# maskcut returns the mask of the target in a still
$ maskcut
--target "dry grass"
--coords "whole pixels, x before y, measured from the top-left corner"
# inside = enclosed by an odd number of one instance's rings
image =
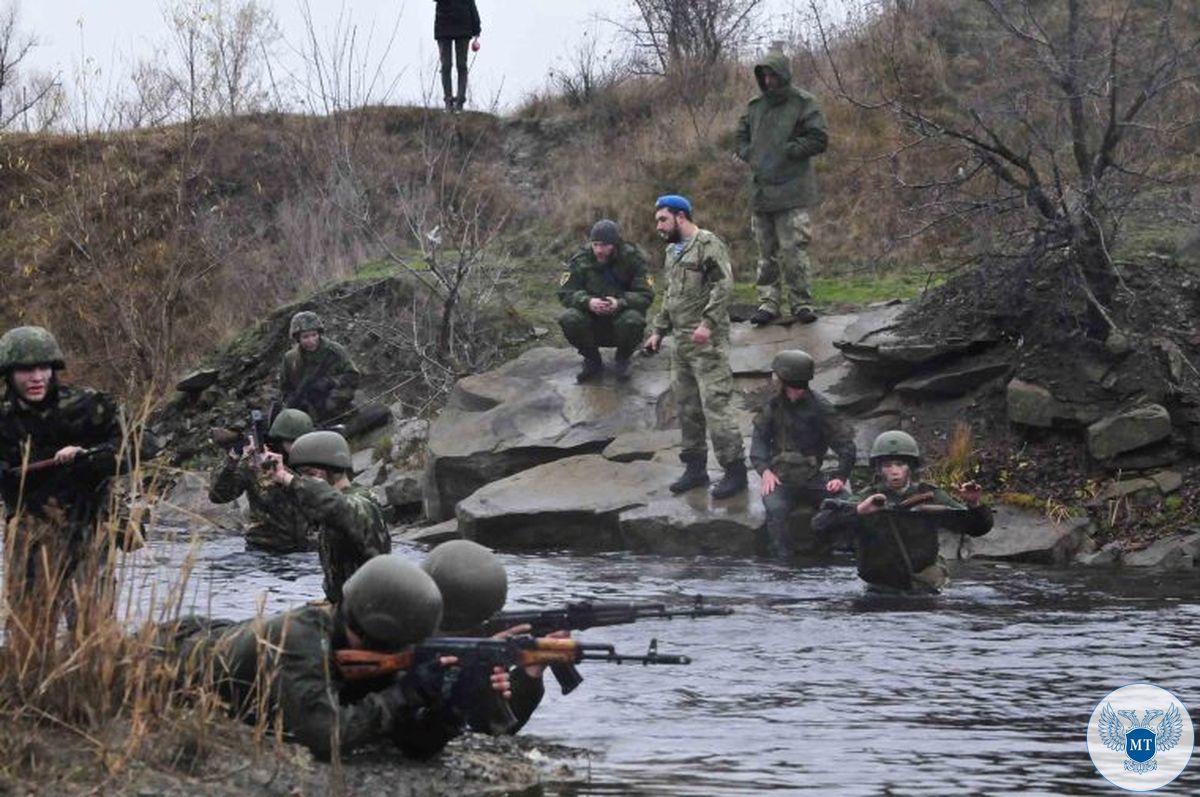
[[[935,483],[954,487],[973,479],[978,470],[978,462],[975,454],[973,429],[968,423],[960,421],[956,424],[945,449],[926,469],[926,476]]]

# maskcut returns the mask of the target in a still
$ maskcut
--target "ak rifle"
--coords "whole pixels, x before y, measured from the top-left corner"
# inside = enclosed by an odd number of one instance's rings
[[[111,444],[102,444],[97,446],[84,449],[78,452],[74,458],[68,462],[58,462],[52,457],[15,465],[0,461],[0,474],[6,475],[10,472],[17,472],[32,473],[59,467],[67,467],[83,465],[103,455],[112,455],[114,450]]]
[[[519,625],[528,625],[530,634],[535,637],[541,637],[554,631],[579,631],[595,627],[630,624],[641,620],[691,618],[732,615],[732,608],[704,606],[702,595],[696,595],[692,606],[684,609],[667,609],[666,604],[580,601],[549,609],[516,610],[499,612],[483,624],[480,634],[490,637]],[[580,685],[583,679],[571,662],[553,663],[551,669],[564,695],[568,694]]]
[[[522,635],[503,639],[464,637],[431,637],[398,654],[355,649],[343,649],[335,652],[335,662],[341,677],[348,681],[359,681],[411,670],[416,665],[428,660],[448,656],[457,657],[461,667],[505,667],[543,665],[571,665],[583,662],[599,662],[616,664],[635,663],[646,665],[684,665],[692,663],[687,656],[659,654],[656,639],[651,641],[646,655],[618,654],[612,645],[603,643],[584,643],[572,639],[544,638]]]

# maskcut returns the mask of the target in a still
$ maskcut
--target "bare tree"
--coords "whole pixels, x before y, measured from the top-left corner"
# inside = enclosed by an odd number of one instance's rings
[[[216,79],[216,102],[221,113],[232,116],[254,110],[265,100],[265,69],[270,50],[281,35],[271,8],[258,0],[211,0],[206,20],[206,41],[211,68]]]
[[[1171,179],[1160,155],[1198,119],[1193,99],[1200,80],[1200,19],[1196,4],[1131,0],[934,0],[920,5],[891,0],[873,9],[861,5],[855,26],[838,31],[822,25],[814,2],[822,49],[839,95],[861,107],[893,114],[909,138],[894,156],[897,180],[927,197],[925,227],[977,219],[1008,233],[1009,246],[1035,258],[1054,252],[1062,253],[1091,309],[1097,332],[1114,329],[1109,305],[1123,281],[1111,250],[1124,211],[1142,189]],[[945,174],[907,175],[902,165],[904,153],[934,147]]]
[[[635,21],[624,29],[633,36],[634,50],[640,54],[643,64],[662,74],[667,74],[676,68],[706,69],[729,57],[734,57],[753,37],[757,11],[764,0],[634,0]]]
[[[553,68],[550,73],[551,82],[571,107],[579,107],[589,104],[594,99],[624,82],[632,72],[627,54],[617,52],[611,46],[603,49],[594,30],[585,31],[581,40],[565,58],[560,59],[560,66]]]
[[[40,74],[25,76],[22,72],[22,65],[38,44],[36,37],[31,34],[23,33],[20,28],[19,4],[14,1],[0,8],[0,130],[6,130],[19,119],[32,112],[37,114],[37,126],[53,124],[61,107],[61,91],[58,80],[50,76]]]

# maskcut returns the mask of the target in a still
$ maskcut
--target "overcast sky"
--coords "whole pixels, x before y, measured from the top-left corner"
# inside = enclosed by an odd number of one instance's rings
[[[478,0],[483,32],[471,79],[474,105],[487,105],[494,97],[507,109],[546,84],[548,71],[590,31],[602,37],[613,36],[612,26],[596,22],[597,17],[627,16],[631,4],[622,0]],[[134,58],[147,55],[169,35],[163,12],[164,0],[18,0],[23,29],[37,36],[40,44],[32,59],[36,68],[58,72],[70,89],[86,57],[95,93],[103,93],[108,85],[119,84]],[[335,30],[339,13],[350,17],[358,29],[360,42],[370,35],[377,63],[394,28],[398,34],[385,64],[385,72],[399,78],[389,103],[414,102],[427,95],[435,80],[437,52],[432,36],[435,3],[431,0],[309,0],[318,30]],[[269,0],[288,42],[302,42],[305,28],[298,0]],[[781,27],[796,0],[767,0],[772,27]],[[14,0],[0,0],[1,7]]]

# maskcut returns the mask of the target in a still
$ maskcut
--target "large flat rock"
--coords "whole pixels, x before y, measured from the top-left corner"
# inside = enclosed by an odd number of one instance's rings
[[[464,537],[501,549],[627,550],[662,553],[723,553],[751,555],[760,547],[759,532],[765,521],[755,473],[748,492],[724,501],[713,501],[705,489],[693,490],[681,496],[672,495],[667,487],[680,474],[680,465],[655,461],[616,462],[599,455],[581,455],[542,465],[485,486],[458,504],[458,528]]]
[[[1060,565],[1070,562],[1085,546],[1089,538],[1086,520],[1069,520],[1062,523],[1055,523],[1042,514],[1003,505],[993,507],[995,517],[994,528],[987,534],[978,538],[945,531],[941,532],[941,554],[948,559],[984,558]]]
[[[820,317],[812,324],[792,324],[788,325],[772,324],[756,327],[748,323],[731,323],[730,348],[730,366],[735,375],[770,375],[772,360],[778,352],[789,349],[802,349],[810,354],[819,365],[839,354],[833,344],[858,317],[853,315],[833,315]]]

